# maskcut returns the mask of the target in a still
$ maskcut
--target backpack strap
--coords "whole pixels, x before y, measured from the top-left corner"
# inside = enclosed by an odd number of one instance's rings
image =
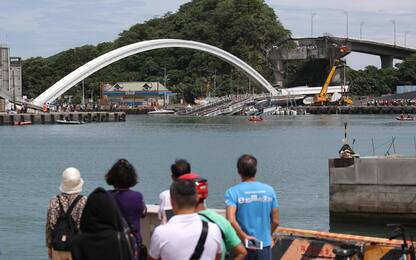
[[[122,232],[117,232],[117,237],[119,249],[119,254],[120,260],[123,260],[123,252],[121,240],[121,235],[120,233]]]
[[[57,195],[58,200],[60,209],[60,212],[64,213],[62,214],[70,215],[72,211],[78,202],[83,196],[82,195],[78,195],[74,200],[69,206],[66,212],[65,211],[64,209],[59,195]]]
[[[206,221],[202,221],[202,229],[201,234],[199,238],[198,242],[192,255],[190,259],[191,260],[199,260],[201,257],[204,250],[204,245],[206,241],[208,233],[208,224]]]
[[[225,239],[225,235],[220,225],[219,226],[216,222],[206,215],[200,212],[198,212],[198,216],[199,215],[206,218],[208,221],[214,224],[216,224],[221,232],[222,240],[225,241],[226,241]]]
[[[131,233],[133,236],[136,243],[137,239],[133,234],[133,231],[132,226],[126,217],[127,215],[124,208],[116,195],[117,192],[111,191],[113,192],[108,193],[115,203],[117,207],[121,220],[128,229],[128,233]],[[123,230],[123,232],[126,242],[129,254],[129,258],[130,256],[133,260],[135,256],[135,253],[130,243],[130,239],[129,234],[126,234],[125,230]]]
[[[79,200],[83,197],[82,195],[78,195],[71,204],[68,208],[66,214],[69,215],[70,215],[72,211],[75,207]]]
[[[117,198],[118,191],[112,191],[111,193],[118,207],[122,217],[132,233],[133,231],[133,227],[131,223],[129,221],[127,217],[128,216],[125,209],[121,203],[118,197]]]
[[[65,212],[63,206],[61,202],[60,197],[61,196],[57,195],[58,202],[59,204],[60,214],[63,214],[61,215],[65,214]]]

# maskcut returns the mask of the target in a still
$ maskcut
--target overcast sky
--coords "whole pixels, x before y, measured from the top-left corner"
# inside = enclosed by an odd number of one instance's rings
[[[162,15],[169,11],[177,11],[180,5],[190,1],[182,0],[0,0],[0,43],[6,43],[11,49],[12,55],[26,58],[34,56],[49,56],[72,47],[114,40],[121,31],[129,29],[131,25]],[[404,46],[405,32],[407,32],[406,46],[416,48],[416,0],[296,0],[265,0],[273,8],[285,28],[290,29],[294,37],[311,36],[311,13],[317,13],[314,17],[314,36],[330,33],[339,36],[346,36],[346,11],[349,19],[349,37],[360,38],[360,23],[363,22],[362,31],[363,38],[392,44],[394,40],[394,32],[393,19],[396,23],[396,40],[398,45]],[[362,68],[370,64],[380,66],[379,57],[361,54],[349,54],[348,64],[355,68]]]

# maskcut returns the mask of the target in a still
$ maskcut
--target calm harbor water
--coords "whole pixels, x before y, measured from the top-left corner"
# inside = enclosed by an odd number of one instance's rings
[[[79,168],[85,181],[84,194],[88,194],[97,186],[106,186],[103,176],[117,159],[125,158],[132,162],[139,172],[140,182],[134,189],[143,192],[146,203],[158,204],[158,194],[170,185],[169,166],[177,158],[186,158],[191,162],[193,171],[201,174],[209,180],[210,190],[208,207],[224,208],[223,197],[225,190],[239,180],[235,167],[236,159],[243,153],[253,153],[259,160],[258,179],[272,185],[278,194],[282,226],[320,230],[330,230],[328,208],[328,179],[327,158],[336,157],[342,142],[344,121],[349,123],[350,144],[355,137],[354,149],[362,155],[372,155],[372,139],[377,154],[384,154],[390,145],[392,137],[396,137],[394,148],[396,153],[411,155],[416,154],[414,141],[416,122],[397,122],[392,115],[309,115],[293,117],[271,117],[260,123],[251,123],[244,117],[197,118],[168,116],[128,116],[127,122],[77,125],[36,125],[24,127],[0,127],[0,259],[45,259],[47,253],[44,240],[44,227],[48,200],[57,193],[62,171],[71,165]],[[372,233],[364,228],[357,233]],[[394,153],[392,145],[390,153]]]

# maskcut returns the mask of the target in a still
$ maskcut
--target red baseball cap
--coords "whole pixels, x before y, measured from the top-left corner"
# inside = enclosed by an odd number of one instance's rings
[[[193,180],[195,183],[199,200],[205,200],[208,196],[208,181],[199,175],[195,173],[189,173],[181,176],[177,179],[186,180]]]

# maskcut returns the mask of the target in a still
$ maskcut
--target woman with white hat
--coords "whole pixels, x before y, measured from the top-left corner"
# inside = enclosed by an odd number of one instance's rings
[[[48,249],[48,255],[50,259],[57,260],[71,260],[72,258],[69,250],[57,250],[54,238],[55,231],[59,217],[70,209],[71,210],[70,214],[76,225],[76,230],[79,230],[80,226],[80,219],[86,203],[86,197],[79,194],[81,193],[84,181],[81,177],[79,170],[73,167],[71,167],[64,170],[59,188],[61,193],[51,199],[48,206],[46,228],[46,242]],[[65,242],[65,236],[61,241]],[[62,213],[61,207],[63,211]]]

